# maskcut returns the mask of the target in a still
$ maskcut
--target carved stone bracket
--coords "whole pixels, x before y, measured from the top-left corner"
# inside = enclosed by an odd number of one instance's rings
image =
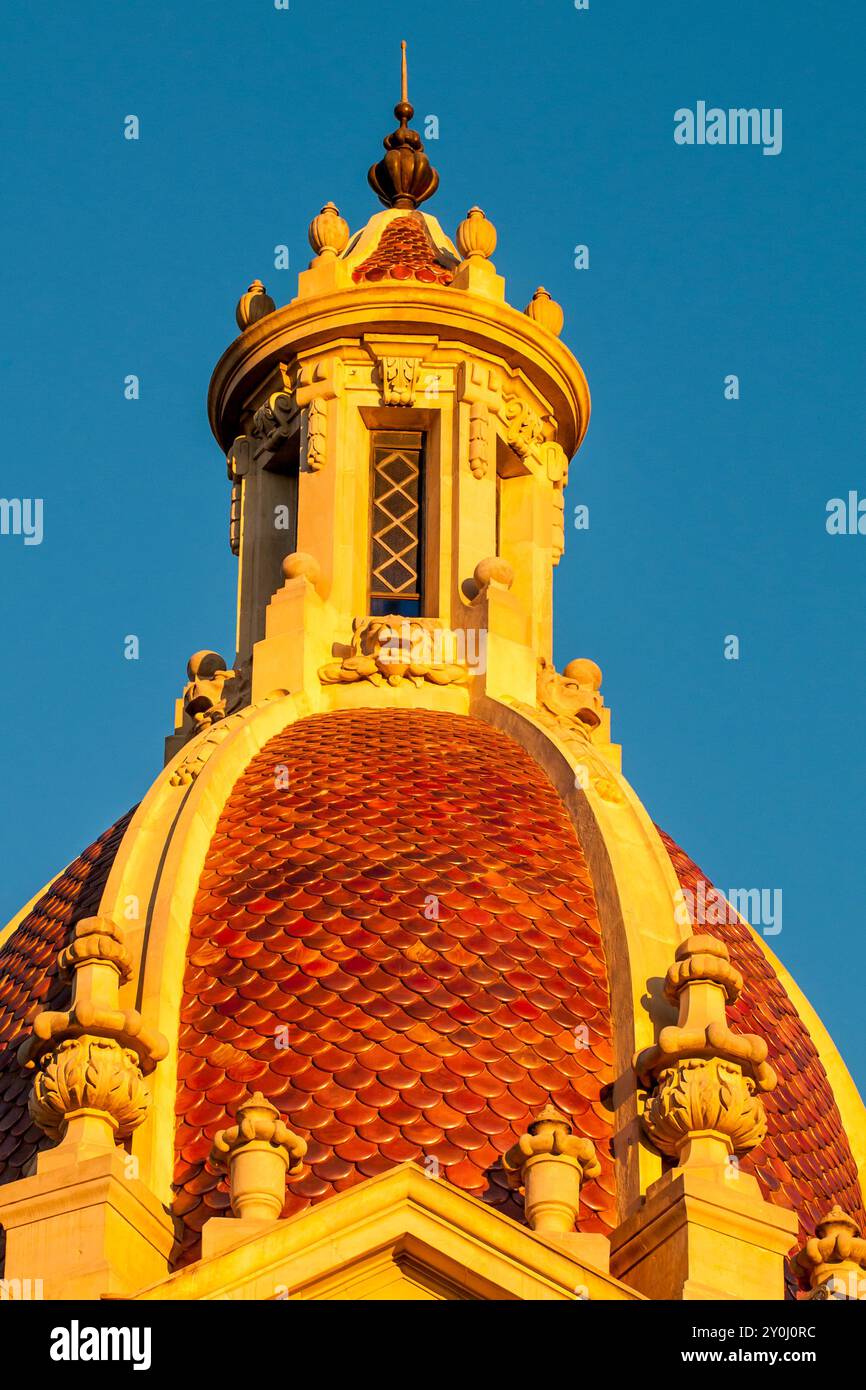
[[[380,368],[382,399],[384,405],[399,406],[411,406],[414,402],[419,368],[421,359],[417,357],[401,356],[385,356],[380,359]]]
[[[469,464],[473,476],[478,479],[485,477],[495,462],[493,431],[490,426],[490,410],[500,411],[502,402],[501,386],[498,373],[493,369],[471,361],[460,363],[458,378],[458,399],[470,405],[469,444]]]
[[[482,401],[474,401],[470,407],[469,448],[469,465],[473,476],[478,479],[483,478],[488,472],[490,453],[489,409]]]
[[[508,379],[502,370],[475,362],[461,364],[458,378],[458,398],[470,404],[470,464],[474,477],[484,477],[491,463],[492,431],[488,432],[489,416],[499,419],[503,440],[522,462],[532,458],[551,482],[562,482],[567,475],[567,461],[561,447],[553,441],[545,440],[545,418],[520,378]]]
[[[537,457],[544,440],[543,428],[540,414],[527,400],[517,395],[504,394],[501,416],[505,425],[505,438],[508,445],[519,458],[525,459],[531,455]]]
[[[467,658],[464,641],[461,649],[461,634],[446,627],[437,619],[407,618],[397,615],[354,619],[351,644],[340,658],[319,668],[319,679],[324,684],[352,683],[366,679],[374,684],[387,683],[393,687],[408,682],[418,686],[426,681],[438,685],[461,683],[468,679],[473,665]]]
[[[423,363],[430,358],[438,344],[438,339],[434,337],[427,338],[413,337],[413,346],[421,350],[411,354],[406,354],[402,341],[385,335],[365,334],[362,340],[364,347],[373,360],[381,394],[382,404],[386,406],[408,407],[414,405],[419,388],[419,377]]]
[[[776,1074],[767,1062],[767,1043],[756,1035],[734,1034],[726,1022],[726,1004],[736,1001],[743,987],[742,975],[731,965],[726,945],[708,934],[692,935],[680,945],[665,980],[665,996],[679,1007],[678,1023],[661,1029],[657,1044],[635,1057],[635,1068],[640,1085],[649,1093],[643,1117],[644,1128],[657,1149],[678,1160],[678,1166],[724,1170],[729,1155],[744,1153],[758,1145],[766,1134],[766,1119],[760,1093],[776,1088]]]
[[[558,564],[564,552],[565,546],[564,502],[564,490],[568,480],[568,459],[562,447],[554,441],[547,441],[541,446],[540,457],[548,479],[553,484],[553,514],[551,540],[552,560],[554,565]]]
[[[328,402],[336,398],[338,391],[338,379],[341,368],[340,362],[333,357],[302,363],[297,380],[295,399],[302,411],[301,422],[301,456],[303,465],[308,471],[317,472],[325,465],[327,454],[328,432]],[[286,379],[289,369],[281,367]]]
[[[325,399],[317,396],[310,403],[303,414],[302,437],[302,449],[305,465],[311,471],[316,472],[324,466],[326,458],[327,412]]]
[[[234,441],[227,455],[227,470],[230,481],[237,482],[249,473],[252,468],[265,466],[281,451],[294,428],[298,410],[294,396],[285,390],[281,390],[271,395],[266,403],[255,412],[248,433],[238,436]]]

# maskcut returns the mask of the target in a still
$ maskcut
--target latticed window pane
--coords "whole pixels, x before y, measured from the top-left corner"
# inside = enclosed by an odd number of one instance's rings
[[[411,615],[421,614],[422,605],[422,577],[423,451],[424,437],[421,432],[376,431],[372,437],[372,496],[370,614],[393,613]]]

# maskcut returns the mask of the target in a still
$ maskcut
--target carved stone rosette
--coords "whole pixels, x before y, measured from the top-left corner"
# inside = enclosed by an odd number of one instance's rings
[[[108,1148],[134,1130],[144,1118],[150,1100],[143,1078],[166,1054],[169,1046],[163,1036],[146,1028],[138,1011],[124,1011],[118,1008],[118,985],[130,977],[131,962],[117,925],[107,918],[94,916],[78,923],[73,941],[60,955],[61,968],[74,970],[73,1001],[68,1012],[42,1012],[33,1020],[32,1035],[19,1047],[19,1062],[36,1073],[28,1107],[32,1118],[51,1138],[71,1141],[85,1136],[91,1147]]]
[[[678,1024],[662,1028],[657,1044],[636,1057],[635,1067],[640,1085],[649,1092],[643,1117],[644,1130],[658,1149],[677,1160],[678,1167],[725,1168],[729,1155],[744,1153],[758,1145],[766,1134],[766,1119],[760,1093],[774,1090],[777,1076],[767,1061],[767,1045],[759,1036],[734,1034],[727,1025],[726,1004],[735,1002],[743,987],[742,977],[730,962],[726,945],[714,937],[702,934],[691,937],[681,944],[665,979],[665,996],[679,1006]]]
[[[568,1120],[548,1103],[519,1140],[503,1157],[502,1163],[511,1186],[523,1190],[527,1220],[534,1231],[550,1234],[569,1234],[574,1230],[582,1181],[599,1175],[601,1169],[591,1140],[575,1135]]]
[[[794,1259],[792,1266],[802,1283],[811,1289],[810,1298],[818,1300],[845,1300],[866,1301],[866,1240],[862,1239],[859,1226],[840,1206],[835,1205],[817,1225],[816,1235],[807,1240]]]
[[[306,1141],[289,1130],[276,1108],[259,1091],[238,1107],[235,1125],[216,1133],[210,1156],[211,1165],[228,1171],[232,1209],[236,1217],[268,1221],[278,1219],[283,1206],[287,1176],[298,1177],[303,1170],[303,1159],[307,1149]]]

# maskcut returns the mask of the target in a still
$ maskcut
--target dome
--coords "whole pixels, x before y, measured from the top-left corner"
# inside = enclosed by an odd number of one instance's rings
[[[229,547],[238,564],[236,647],[231,660],[203,646],[188,660],[162,767],[139,802],[8,924],[0,938],[0,1217],[3,1289],[38,1275],[50,1298],[613,1301],[865,1297],[866,1110],[825,1027],[763,939],[653,820],[624,774],[600,667],[587,653],[556,669],[553,658],[554,572],[566,545],[565,486],[591,414],[587,378],[563,338],[564,310],[540,287],[522,312],[507,301],[492,221],[472,206],[451,239],[421,205],[440,182],[410,121],[404,53],[399,122],[368,179],[383,208],[353,233],[331,201],[309,223],[313,260],[282,307],[255,278],[235,309],[238,328],[211,375],[208,415],[228,473]],[[699,905],[711,897],[725,907],[712,921]]]
[[[501,1159],[547,1102],[595,1142],[601,1172],[583,1186],[583,1231],[610,1234],[617,1222],[612,1086],[615,1076],[609,973],[618,967],[606,954],[590,868],[558,793],[536,762],[509,736],[474,718],[438,711],[361,708],[299,718],[267,740],[230,787],[205,854],[191,917],[178,1028],[172,1211],[177,1220],[173,1268],[201,1258],[201,1228],[231,1206],[227,1182],[208,1162],[214,1137],[250,1090],[261,1091],[308,1143],[304,1173],[287,1183],[284,1218],[410,1160],[523,1224],[526,1215]],[[767,1201],[796,1211],[801,1241],[836,1203],[866,1226],[855,1159],[817,1047],[753,929],[740,920],[711,926],[751,986],[729,1012],[737,1032],[766,1036],[779,1085],[765,1099],[769,1132],[760,1148],[742,1159]],[[129,811],[53,881],[0,947],[0,1185],[22,1178],[48,1143],[27,1112],[29,1080],[17,1061],[18,1049],[36,1010],[69,1008],[70,987],[58,960],[82,919],[97,911],[115,857],[134,814]],[[669,836],[658,831],[681,886],[694,894],[705,876]]]
[[[584,856],[555,791],[524,751],[481,721],[444,712],[369,710],[335,712],[300,720],[266,744],[234,785],[206,856],[191,928],[179,1038],[176,1210],[183,1215],[191,1252],[204,1219],[228,1208],[227,1184],[205,1171],[212,1140],[230,1110],[252,1086],[278,1105],[290,1128],[308,1135],[307,1174],[289,1184],[285,1214],[410,1158],[440,1171],[447,1180],[520,1218],[520,1205],[502,1170],[500,1158],[548,1099],[597,1142],[603,1172],[585,1187],[589,1229],[609,1232],[616,1219],[611,1156],[612,1113],[604,1098],[613,1078],[609,992],[594,895]]]

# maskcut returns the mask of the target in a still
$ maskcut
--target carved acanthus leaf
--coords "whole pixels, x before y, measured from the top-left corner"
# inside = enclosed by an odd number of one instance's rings
[[[324,397],[314,397],[304,411],[303,418],[302,446],[304,462],[310,471],[318,471],[324,466],[326,459],[327,431],[327,405]]]
[[[768,1047],[760,1036],[735,1034],[727,1025],[726,1004],[736,1000],[744,982],[731,963],[725,943],[707,934],[696,934],[681,943],[666,976],[665,995],[679,1006],[678,1023],[661,1029],[657,1044],[635,1057],[635,1069],[640,1086],[649,1092],[643,1117],[645,1131],[660,1150],[690,1165],[695,1144],[706,1152],[709,1143],[713,1164],[720,1164],[723,1153],[741,1154],[761,1143],[766,1132],[766,1118],[760,1094],[776,1088],[776,1073],[766,1060]]]
[[[643,1125],[655,1146],[668,1156],[677,1157],[692,1133],[710,1131],[723,1135],[729,1140],[732,1153],[743,1153],[760,1144],[766,1133],[766,1116],[753,1079],[738,1066],[723,1059],[713,1057],[706,1059],[689,1058],[670,1068],[662,1070],[644,1111]]]
[[[136,1053],[107,1037],[83,1035],[61,1041],[39,1061],[28,1105],[31,1118],[52,1139],[60,1138],[68,1121],[82,1112],[95,1112],[106,1118],[118,1138],[126,1137],[144,1120],[150,1101]]]
[[[469,440],[469,463],[471,472],[475,478],[480,479],[487,475],[489,467],[489,445],[490,431],[488,406],[482,401],[474,401],[470,407]]]
[[[409,406],[413,404],[416,388],[420,359],[416,357],[385,355],[380,358],[383,404],[393,406]]]

